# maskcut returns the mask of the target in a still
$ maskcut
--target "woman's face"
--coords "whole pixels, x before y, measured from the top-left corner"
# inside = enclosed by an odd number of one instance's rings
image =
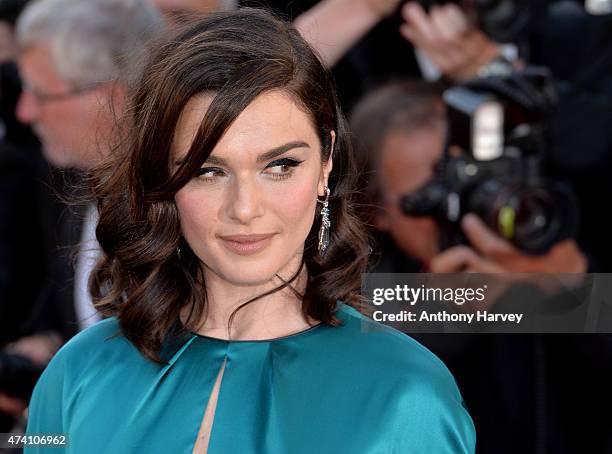
[[[196,176],[175,194],[183,237],[204,265],[205,279],[210,272],[232,285],[259,285],[271,281],[276,273],[286,277],[282,270],[297,269],[301,259],[305,240],[313,224],[315,214],[317,195],[322,196],[332,167],[332,158],[326,164],[321,161],[321,143],[309,118],[285,92],[271,91],[259,96],[242,112],[216,145]],[[203,95],[192,99],[186,106],[178,123],[173,146],[173,160],[175,165],[187,152],[213,96]]]

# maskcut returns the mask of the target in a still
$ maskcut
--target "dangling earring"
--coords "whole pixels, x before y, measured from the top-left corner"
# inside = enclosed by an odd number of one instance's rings
[[[180,262],[181,259],[181,250],[180,246],[177,246],[176,251],[177,257]]]
[[[321,210],[321,224],[318,239],[319,237],[318,247],[319,255],[322,256],[324,255],[329,245],[330,241],[330,230],[331,224],[329,216],[330,214],[329,205],[329,201],[330,190],[326,185],[325,190],[326,194],[324,200],[316,200],[324,205]]]

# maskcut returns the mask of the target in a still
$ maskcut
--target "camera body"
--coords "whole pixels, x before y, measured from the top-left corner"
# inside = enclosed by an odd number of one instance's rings
[[[442,96],[447,107],[448,127],[444,155],[438,165],[435,177],[423,187],[401,198],[401,210],[408,215],[425,215],[433,217],[441,227],[441,246],[445,248],[467,242],[460,226],[460,219],[468,212],[477,214],[492,230],[525,252],[532,254],[543,254],[559,241],[574,236],[577,230],[578,208],[576,200],[569,188],[562,183],[545,177],[542,170],[542,163],[547,151],[546,114],[556,101],[550,73],[545,68],[528,67],[520,71],[508,70],[503,74],[471,80],[446,90]]]

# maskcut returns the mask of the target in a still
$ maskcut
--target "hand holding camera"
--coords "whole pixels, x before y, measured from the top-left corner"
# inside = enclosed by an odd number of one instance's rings
[[[480,273],[500,273],[505,272],[528,273],[540,272],[551,273],[582,273],[587,271],[587,261],[573,239],[566,239],[556,244],[543,255],[537,256],[526,254],[508,241],[502,238],[490,229],[474,214],[467,214],[462,219],[461,226],[471,246],[461,245],[454,246],[442,252],[432,259],[429,265],[430,271],[436,273],[460,272],[462,271]]]

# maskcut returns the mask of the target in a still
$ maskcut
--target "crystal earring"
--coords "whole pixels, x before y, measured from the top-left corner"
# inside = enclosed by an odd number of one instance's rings
[[[318,247],[319,255],[323,256],[328,248],[330,241],[330,230],[331,224],[329,216],[330,214],[329,205],[329,201],[330,190],[326,185],[325,190],[326,194],[324,200],[316,200],[324,205],[321,210],[321,224],[318,239],[319,237]]]

